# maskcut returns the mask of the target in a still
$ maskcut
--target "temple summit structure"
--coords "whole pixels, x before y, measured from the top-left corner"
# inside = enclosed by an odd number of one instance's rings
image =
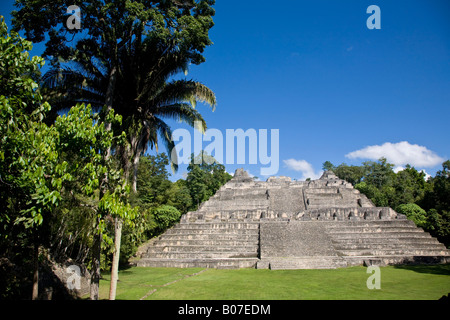
[[[450,263],[450,250],[401,214],[388,207],[377,207],[349,183],[338,178],[333,172],[326,171],[319,180],[303,181],[293,181],[287,177],[271,177],[265,181],[255,181],[242,169],[237,169],[233,178],[197,210],[183,215],[180,222],[160,236],[151,240],[140,248],[135,264],[139,266],[168,267],[242,268],[247,267],[278,269],[301,269],[334,268],[358,265],[378,265],[420,263]]]

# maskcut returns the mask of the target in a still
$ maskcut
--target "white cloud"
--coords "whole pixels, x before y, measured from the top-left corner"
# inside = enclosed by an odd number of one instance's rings
[[[397,172],[402,171],[406,168],[402,166],[397,166],[393,168],[394,173],[399,173]]]
[[[406,141],[401,141],[403,142],[393,143],[387,142],[382,145],[378,145],[368,146],[362,149],[351,152],[346,155],[346,157],[351,159],[360,158],[364,159],[377,160],[382,157],[386,158],[389,163],[393,163],[398,168],[407,164],[416,167],[433,167],[442,163],[445,160],[432,151],[423,146],[420,146],[416,144],[411,144]]]
[[[302,178],[301,176],[300,180],[306,180],[307,178],[311,178],[312,180],[319,179],[320,177],[323,173],[323,171],[318,172],[316,173],[313,168],[311,164],[304,160],[289,159],[287,160],[283,160],[284,163],[288,168],[302,173]]]

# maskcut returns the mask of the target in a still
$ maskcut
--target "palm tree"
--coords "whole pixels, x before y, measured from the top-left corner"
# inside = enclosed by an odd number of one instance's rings
[[[137,35],[134,40],[120,49],[117,54],[118,62],[118,69],[109,70],[108,64],[85,55],[64,68],[53,68],[44,75],[42,83],[43,95],[53,106],[54,114],[80,102],[87,103],[100,109],[105,105],[105,101],[111,102],[110,75],[117,72],[115,87],[112,96],[114,112],[123,116],[122,127],[111,129],[126,132],[128,145],[116,147],[116,154],[119,158],[127,181],[132,167],[133,171],[132,190],[137,193],[137,172],[140,156],[146,152],[149,146],[158,150],[159,136],[167,149],[172,169],[177,170],[177,160],[172,158],[176,153],[171,152],[175,148],[170,127],[164,119],[174,119],[194,126],[194,122],[200,122],[202,132],[206,131],[206,124],[202,116],[195,108],[197,102],[203,102],[211,106],[214,112],[216,101],[214,93],[204,85],[192,80],[173,80],[172,76],[187,70],[188,64],[196,59],[196,54],[170,44],[166,45],[158,38],[146,37],[144,41]],[[115,299],[118,270],[118,259],[121,239],[122,221],[116,217],[115,222],[115,245],[111,275],[110,299]]]
[[[129,172],[133,169],[132,189],[136,193],[137,171],[140,156],[146,152],[149,147],[158,151],[160,139],[166,147],[173,171],[177,170],[176,159],[172,159],[174,145],[170,126],[166,123],[167,119],[172,119],[186,123],[193,127],[195,122],[201,122],[201,131],[206,131],[206,124],[202,116],[196,109],[197,102],[202,102],[211,106],[213,112],[217,103],[214,93],[202,83],[185,79],[176,80],[170,78],[182,72],[187,72],[188,65],[195,57],[188,52],[169,45],[163,45],[159,39],[148,37],[143,41],[137,36],[129,45],[123,47],[118,53],[119,67],[116,85],[114,92],[114,111],[123,116],[123,123],[121,128],[112,128],[127,132],[128,146],[117,148],[116,153],[120,158],[126,177],[129,178]],[[53,68],[46,73],[42,79],[43,93],[52,106],[54,114],[80,102],[88,103],[100,110],[104,104],[107,90],[109,70],[99,61],[92,58],[84,58],[77,61],[72,61],[68,66]]]

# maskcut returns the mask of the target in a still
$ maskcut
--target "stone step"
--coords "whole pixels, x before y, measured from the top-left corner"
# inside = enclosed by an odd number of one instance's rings
[[[242,229],[246,230],[253,229],[259,229],[259,223],[255,223],[233,222],[195,222],[193,223],[187,223],[183,224],[181,223],[176,225],[171,229]]]
[[[386,232],[391,233],[416,232],[420,233],[425,231],[419,228],[414,228],[407,226],[401,227],[403,226],[374,226],[370,227],[366,226],[343,226],[338,228],[327,228],[327,233],[331,235],[345,233],[382,233]]]
[[[413,221],[405,219],[403,220],[370,220],[350,221],[352,220],[327,222],[326,228],[330,228],[353,227],[405,227],[410,227],[417,228]]]
[[[430,234],[423,232],[417,232],[414,231],[410,232],[405,232],[399,233],[393,232],[371,233],[342,233],[330,234],[331,240],[335,240],[354,239],[352,240],[361,239],[378,239],[382,238],[389,239],[414,238],[431,238]]]
[[[403,220],[366,220],[354,221],[350,220],[329,222],[325,225],[327,229],[336,229],[350,227],[367,227],[372,228],[376,227],[385,228],[395,227],[408,228],[417,228],[413,221],[405,219]]]
[[[192,253],[184,252],[155,252],[151,254],[147,254],[144,258],[155,258],[176,259],[202,259],[207,258],[211,259],[224,258],[257,258],[257,253],[251,251],[249,252],[216,252],[210,251],[212,252],[198,252]]]
[[[283,270],[306,269],[332,269],[339,268],[347,266],[347,262],[343,259],[339,257],[335,256],[317,256],[319,257],[311,256],[307,257],[283,258],[276,257],[263,259],[258,263],[257,268],[267,268],[274,270]]]
[[[403,249],[366,249],[344,250],[338,250],[339,253],[344,256],[387,256],[391,255],[394,256],[398,255],[423,256],[450,256],[449,250],[437,249],[415,249],[413,248],[409,249],[407,248]]]
[[[171,241],[190,240],[203,241],[201,240],[231,241],[258,241],[258,234],[198,234],[200,233],[189,234],[165,234],[159,237],[157,241]]]
[[[251,235],[257,235],[259,234],[259,230],[255,229],[198,229],[194,228],[188,229],[189,228],[184,228],[182,229],[172,229],[168,230],[165,234],[183,234],[181,235],[190,234],[220,234],[227,235],[225,234],[236,235],[248,234]]]
[[[211,252],[235,253],[246,252],[253,252],[258,253],[258,246],[252,245],[248,245],[244,244],[240,246],[219,246],[197,245],[189,245],[169,246],[162,244],[158,246],[150,246],[146,252],[150,255],[154,253],[158,253],[165,252],[163,253],[174,252],[199,253],[206,252],[204,253]]]
[[[345,244],[335,244],[333,245],[336,250],[363,250],[368,249],[372,250],[381,249],[396,249],[411,248],[423,250],[429,249],[432,250],[446,250],[446,248],[443,244],[439,243],[417,243],[412,245],[404,243],[405,244],[387,243],[370,243],[360,244],[356,243],[354,244],[349,243]]]
[[[421,238],[415,237],[388,238],[358,238],[331,239],[334,245],[347,244],[400,244],[398,245],[405,244],[411,245],[418,244],[436,244],[440,243],[436,238],[430,237]]]
[[[136,262],[136,266],[141,267],[161,267],[184,268],[211,268],[230,269],[247,268],[251,268],[255,267],[258,260],[257,258],[220,258],[210,259],[206,258],[202,259],[175,259],[153,258],[144,258]]]
[[[213,239],[214,238],[208,239],[185,239],[165,239],[154,243],[153,246],[190,246],[194,245],[213,246],[213,247],[218,246],[240,247],[241,246],[253,246],[257,247],[259,242],[258,239],[233,240]]]

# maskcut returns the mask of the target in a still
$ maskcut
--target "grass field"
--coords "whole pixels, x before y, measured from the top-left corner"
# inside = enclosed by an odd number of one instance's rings
[[[141,268],[135,267],[120,271],[116,298],[124,300],[201,300],[313,300],[317,299],[332,300],[360,299],[365,300],[399,300],[406,299],[435,300],[450,293],[450,265],[438,265],[436,266],[396,266],[380,267],[381,288],[369,290],[366,283],[370,275],[365,267],[356,267],[327,270],[289,270],[283,271],[248,269],[230,270],[193,268],[189,269],[167,268]],[[100,284],[100,299],[108,299],[110,275],[104,274]]]

